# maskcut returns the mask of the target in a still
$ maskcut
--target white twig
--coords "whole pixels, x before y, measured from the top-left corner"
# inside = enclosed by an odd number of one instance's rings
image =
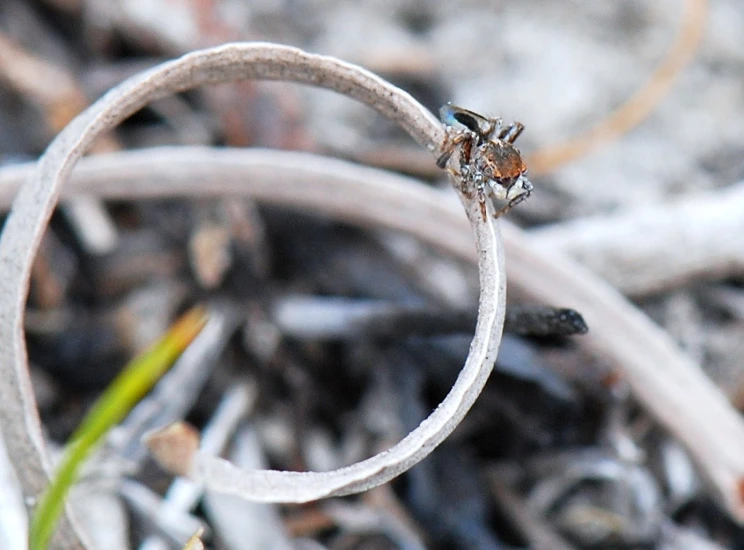
[[[3,542],[4,550],[23,550],[28,547],[27,520],[20,487],[16,474],[7,454],[4,443],[0,439],[0,538]]]
[[[109,197],[198,196],[228,194],[248,196],[260,201],[316,211],[364,225],[405,231],[451,254],[475,262],[475,254],[461,210],[445,195],[403,176],[306,154],[271,151],[174,148],[130,153],[87,159],[76,173],[69,190],[79,189]],[[641,402],[687,447],[726,504],[733,518],[744,519],[737,481],[744,475],[744,426],[738,414],[692,361],[676,347],[665,333],[603,281],[550,247],[504,222],[510,284],[535,299],[577,308],[589,321],[590,333],[579,342],[588,342],[597,351],[608,357],[628,380]],[[206,177],[215,183],[210,187],[202,185]],[[352,196],[343,181],[352,183]]]
[[[277,506],[247,501],[241,498],[212,491],[205,491],[203,505],[215,533],[228,549],[235,550],[261,549],[266,550],[290,550],[295,547],[290,538]],[[261,469],[266,467],[260,440],[253,425],[246,425],[241,428],[232,444],[229,456],[231,460],[242,468]]]
[[[685,196],[674,202],[619,212],[613,215],[572,220],[530,232],[546,247],[561,250],[602,276],[623,293],[636,296],[665,290],[701,279],[719,279],[744,273],[744,183],[739,183],[720,190]]]
[[[257,395],[257,388],[252,385],[240,385],[227,392],[204,430],[204,436],[200,451],[209,454],[215,455],[221,453],[229,440],[234,434],[239,423],[254,406]],[[156,521],[166,518],[173,521],[163,521],[171,524],[180,517],[192,511],[203,496],[204,488],[188,479],[176,478],[169,488],[161,505],[156,512]],[[152,535],[140,545],[139,550],[165,550],[169,549],[169,544],[158,536]]]
[[[600,275],[624,294],[634,296],[648,295],[700,280],[714,280],[744,274],[744,247],[740,246],[744,236],[744,181],[719,190],[683,197],[673,202],[619,212],[611,215],[577,219],[532,229],[528,232],[546,246],[567,254]],[[19,186],[33,174],[35,162],[0,168],[0,209],[7,208]],[[96,175],[88,171],[105,170],[105,156],[99,169],[94,159],[77,168],[86,171],[85,182],[78,180],[98,196],[105,192],[99,188],[110,182],[115,187],[104,193],[127,198],[127,189],[119,187],[103,173]],[[137,189],[137,194],[158,193],[159,185],[149,190]],[[131,183],[140,186],[149,184],[143,174],[143,180]],[[72,188],[67,188],[62,195],[74,192]],[[134,174],[126,173],[125,177],[136,179]],[[132,170],[147,170],[146,165]],[[140,155],[132,159],[139,163]]]
[[[597,352],[609,354],[631,386],[635,394],[656,417],[686,445],[725,503],[730,513],[739,521],[744,521],[744,505],[739,487],[744,475],[744,422],[723,394],[692,360],[678,348],[670,336],[608,284],[564,255],[510,225],[503,230],[509,253],[508,274],[514,288],[540,300],[573,308],[580,311],[590,329],[590,344]]]
[[[129,79],[91,106],[61,132],[39,161],[35,176],[20,189],[0,239],[0,336],[0,422],[12,461],[23,465],[18,474],[26,497],[36,497],[44,488],[49,470],[39,419],[29,379],[22,323],[31,267],[42,236],[62,188],[74,166],[96,138],[154,99],[200,85],[249,78],[291,80],[334,90],[361,101],[397,123],[419,143],[436,155],[443,140],[443,129],[437,120],[408,94],[363,69],[332,58],[308,54],[294,48],[261,43],[227,45],[193,53]],[[468,217],[472,220],[480,274],[481,292],[478,321],[470,353],[458,379],[444,401],[419,427],[387,452],[335,472],[298,474],[290,472],[241,472],[225,463],[220,466],[237,477],[234,483],[210,476],[207,468],[199,468],[206,485],[227,483],[230,490],[244,485],[248,494],[260,500],[298,501],[357,491],[388,481],[423,458],[453,430],[478,396],[494,364],[503,325],[505,290],[501,239],[494,225],[480,220],[477,204],[462,197]],[[58,547],[65,549],[82,547],[78,534],[63,524]],[[347,182],[339,192],[343,196],[354,192]],[[325,201],[333,203],[333,195],[326,194]],[[413,203],[408,207],[415,211],[420,205]],[[361,202],[359,211],[368,207]]]
[[[203,528],[202,520],[189,512],[163,514],[159,515],[163,505],[163,499],[161,495],[141,484],[124,478],[118,491],[130,508],[137,515],[145,519],[150,526],[157,527],[164,536],[183,542],[198,529]]]
[[[112,252],[116,247],[118,239],[118,233],[112,220],[101,203],[89,196],[80,196],[60,206],[67,217],[69,222],[74,228],[75,234],[85,248],[88,253],[95,255],[103,255]]]
[[[200,391],[235,327],[236,322],[234,313],[211,306],[209,313],[209,320],[200,333],[153,389],[130,413],[122,423],[109,434],[109,442],[120,456],[131,462],[141,462],[147,455],[141,444],[141,437],[148,431],[183,418],[197,399]]]

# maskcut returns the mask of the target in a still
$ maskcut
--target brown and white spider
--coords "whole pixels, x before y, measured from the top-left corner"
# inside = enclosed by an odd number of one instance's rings
[[[493,215],[497,218],[531,194],[533,186],[526,176],[526,166],[520,152],[513,144],[525,127],[518,122],[505,126],[500,118],[487,118],[474,112],[447,103],[440,110],[440,118],[447,127],[447,133],[437,165],[463,181],[465,190],[474,187],[477,191],[482,217],[486,220],[486,196],[499,200],[508,202]],[[459,153],[457,171],[447,164],[456,149]]]

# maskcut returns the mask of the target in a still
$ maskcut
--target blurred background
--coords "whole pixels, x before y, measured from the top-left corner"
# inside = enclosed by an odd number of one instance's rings
[[[706,3],[680,0],[558,3],[545,0],[478,2],[328,2],[140,0],[52,0],[34,2],[6,1],[0,11],[5,51],[14,46],[73,80],[65,86],[52,73],[30,85],[5,62],[2,153],[38,154],[67,113],[56,112],[38,120],[40,106],[74,93],[65,87],[77,87],[79,102],[94,99],[119,80],[159,60],[195,49],[233,40],[270,40],[356,62],[400,84],[435,112],[446,100],[484,114],[522,121],[527,129],[519,142],[528,155],[563,143],[592,129],[645,85],[679,41],[686,43],[675,83],[640,127],[612,144],[568,163],[539,162],[541,190],[527,208],[533,217],[556,216],[549,200],[559,197],[562,216],[652,201],[689,190],[715,188],[737,180],[742,169],[738,150],[742,141],[740,65],[744,16],[737,2],[722,0]],[[139,128],[126,138],[136,147],[164,140],[169,129],[173,141],[221,142],[230,145],[286,145],[307,149],[330,148],[358,155],[376,153],[376,161],[416,165],[412,159],[392,159],[388,139],[362,108],[328,94],[285,85],[255,84],[200,91],[211,107],[205,128],[170,128],[178,112],[161,112],[148,132]]]
[[[744,170],[744,7],[739,0],[626,0],[619,2],[532,0],[459,1],[207,0],[3,0],[0,4],[0,166],[32,161],[75,115],[126,77],[191,50],[238,40],[281,42],[362,65],[407,90],[435,113],[444,102],[526,125],[517,144],[525,156],[536,192],[507,216],[518,225],[558,242],[636,301],[703,367],[738,408],[744,407],[744,268],[742,223],[733,212],[721,226],[704,198],[736,190]],[[206,346],[205,375],[190,388],[188,420],[203,428],[233,386],[247,384],[258,396],[237,440],[272,468],[321,470],[361,459],[401,438],[441,400],[466,356],[475,316],[476,270],[400,235],[361,230],[305,214],[230,199],[110,201],[84,197],[65,203],[54,216],[33,272],[26,329],[39,407],[51,439],[62,444],[100,391],[126,360],[166,329],[177,313],[194,301],[205,301],[231,319]],[[169,523],[155,516],[171,479],[140,455],[117,451],[138,467],[116,471],[119,516],[125,519],[116,548],[138,547],[157,535],[163,548],[180,548],[192,518],[207,525],[209,547],[231,549],[315,549],[680,548],[689,549],[744,548],[744,533],[714,501],[684,450],[639,407],[623,384],[607,385],[611,367],[576,345],[570,331],[542,334],[529,324],[506,335],[496,373],[462,428],[433,456],[394,483],[364,495],[301,507],[248,506],[207,495]],[[94,153],[168,145],[256,146],[323,153],[415,176],[436,186],[447,186],[431,157],[391,123],[364,106],[332,93],[284,83],[243,82],[200,89],[156,101],[96,144]],[[645,279],[635,272],[675,240],[676,233],[701,235],[693,260],[677,259],[674,269],[660,260]],[[657,240],[655,220],[679,199],[692,201]],[[301,335],[317,322],[307,311],[321,312],[341,327],[318,338]],[[377,329],[381,303],[387,308],[396,337]],[[349,311],[363,320],[352,338],[342,328]],[[513,309],[535,320],[545,313],[514,302]],[[599,225],[565,225],[584,217]]]

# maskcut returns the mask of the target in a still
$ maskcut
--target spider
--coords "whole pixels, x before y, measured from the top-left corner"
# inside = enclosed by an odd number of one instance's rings
[[[447,103],[440,110],[441,121],[447,126],[446,138],[437,165],[467,184],[474,186],[478,195],[482,217],[486,220],[486,197],[491,196],[497,200],[508,201],[493,216],[497,218],[531,194],[533,186],[526,176],[526,166],[519,151],[513,144],[525,127],[518,122],[505,126],[500,118],[487,118],[474,112]],[[458,171],[447,165],[450,158],[457,149],[459,153],[458,162]],[[465,128],[454,127],[457,122]]]

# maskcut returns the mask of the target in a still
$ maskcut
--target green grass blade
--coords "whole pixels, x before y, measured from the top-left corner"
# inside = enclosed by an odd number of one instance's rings
[[[203,308],[194,308],[182,316],[160,340],[130,362],[102,394],[73,435],[66,447],[56,474],[41,497],[31,522],[29,537],[31,550],[46,550],[48,544],[64,506],[66,495],[76,480],[82,463],[109,430],[123,419],[133,407],[167,371],[183,351],[199,333],[206,323],[207,317]]]

